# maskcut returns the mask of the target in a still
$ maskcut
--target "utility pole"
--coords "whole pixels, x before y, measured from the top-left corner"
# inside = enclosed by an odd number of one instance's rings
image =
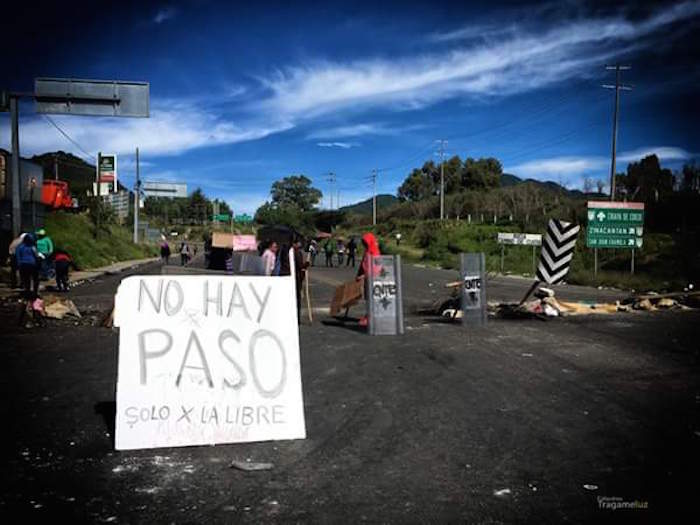
[[[439,143],[440,147],[438,154],[440,155],[440,220],[443,220],[445,215],[444,210],[445,205],[444,194],[444,152],[445,154],[444,148],[447,144],[447,141],[443,139],[435,141]]]
[[[10,104],[11,122],[12,159],[11,170],[12,168],[11,186],[12,212],[12,224],[13,238],[19,237],[21,227],[21,201],[20,186],[21,182],[20,171],[20,157],[19,142],[18,119],[18,97],[10,94],[9,106]]]
[[[96,182],[95,186],[96,194],[96,227],[94,236],[96,240],[99,236],[99,231],[101,224],[101,210],[102,202],[101,195],[100,172],[101,156],[101,152],[98,152],[96,162]]]
[[[58,163],[57,154],[54,154],[54,176],[55,180],[58,180]]]
[[[610,200],[614,202],[616,186],[615,183],[616,161],[616,154],[618,127],[619,101],[619,96],[620,90],[632,90],[631,86],[621,84],[621,71],[629,70],[632,66],[616,64],[614,65],[605,65],[606,70],[615,70],[615,85],[604,84],[602,87],[615,90],[615,100],[613,118],[612,145],[610,180]]]
[[[377,209],[376,208],[376,188],[377,170],[373,168],[371,179],[372,179],[373,189],[373,225],[376,226]]]
[[[137,146],[136,151],[136,177],[134,195],[134,222],[133,241],[136,245],[138,242],[139,211],[140,199],[140,177],[139,154],[139,149]]]
[[[333,188],[336,181],[336,177],[335,173],[331,172],[328,173],[328,178],[326,179],[329,183],[329,188],[330,210],[333,210]]]

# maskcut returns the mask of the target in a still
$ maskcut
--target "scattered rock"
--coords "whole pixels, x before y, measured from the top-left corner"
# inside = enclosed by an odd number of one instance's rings
[[[495,490],[493,493],[494,496],[499,497],[504,497],[511,494],[511,490],[508,488],[503,488],[505,489]]]
[[[648,299],[643,299],[643,300],[636,302],[633,307],[636,311],[637,310],[651,311],[655,309],[650,300]]]
[[[663,298],[658,300],[657,305],[656,303],[657,308],[671,308],[677,305],[677,303],[674,299],[670,298]]]
[[[229,466],[229,468],[233,468],[244,471],[255,471],[270,470],[274,467],[274,463],[258,462],[254,462],[247,460],[245,461],[233,460]]]
[[[548,288],[544,287],[540,287],[534,294],[536,298],[554,297],[555,294],[553,289]]]

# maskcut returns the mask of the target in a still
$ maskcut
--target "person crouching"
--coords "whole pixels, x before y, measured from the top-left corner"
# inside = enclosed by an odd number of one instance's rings
[[[69,270],[71,266],[77,271],[78,269],[74,262],[74,261],[70,254],[66,251],[58,248],[54,253],[54,261],[56,277],[56,284],[58,291],[62,291],[66,292],[70,289],[69,282]]]

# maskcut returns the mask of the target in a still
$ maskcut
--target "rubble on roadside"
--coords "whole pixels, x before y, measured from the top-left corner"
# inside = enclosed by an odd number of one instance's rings
[[[489,303],[489,311],[498,317],[509,318],[521,318],[525,317],[544,318],[564,316],[598,314],[609,314],[621,312],[670,310],[687,310],[700,305],[700,293],[691,291],[678,292],[665,294],[650,293],[642,295],[634,295],[622,300],[611,303],[600,303],[581,301],[577,302],[557,300],[552,289],[541,287],[534,293],[535,298],[521,304],[513,303]]]
[[[44,302],[43,315],[46,317],[60,320],[67,316],[70,316],[79,319],[82,317],[76,305],[69,299],[61,298],[51,295],[44,296]]]

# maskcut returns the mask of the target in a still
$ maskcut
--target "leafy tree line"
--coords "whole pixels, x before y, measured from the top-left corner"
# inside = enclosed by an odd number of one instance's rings
[[[255,215],[255,221],[260,224],[271,225],[280,224],[290,226],[303,233],[312,233],[317,230],[328,231],[344,220],[345,214],[336,210],[319,210],[315,208],[322,198],[322,192],[312,186],[312,181],[304,175],[291,175],[273,183],[270,191],[271,199],[258,208]]]
[[[499,187],[501,176],[503,172],[501,163],[496,158],[482,158],[478,159],[468,158],[462,161],[459,156],[454,156],[444,162],[444,182],[446,195],[469,190],[487,190]],[[400,200],[414,202],[423,200],[432,196],[439,195],[441,175],[441,166],[431,160],[424,163],[422,167],[413,169],[398,189],[398,196]]]
[[[445,195],[445,209],[448,216],[466,218],[471,214],[473,221],[480,221],[482,213],[498,219],[513,216],[514,220],[523,224],[544,222],[550,216],[584,220],[585,199],[608,198],[603,192],[605,185],[602,180],[585,179],[584,192],[572,192],[557,184],[528,181],[522,181],[515,185],[501,188],[502,165],[496,158],[486,158],[461,160],[457,155],[444,162]],[[616,174],[616,200],[645,202],[647,226],[659,230],[697,228],[700,224],[699,215],[694,212],[700,204],[700,168],[693,163],[687,164],[677,173],[662,167],[656,155],[650,155],[637,162],[629,163],[626,172]],[[439,216],[440,165],[430,161],[411,171],[398,189],[401,204],[380,211],[379,220],[387,220],[393,217],[431,219]]]
[[[144,202],[144,212],[146,216],[166,223],[183,224],[205,224],[209,222],[214,212],[214,204],[218,203],[220,214],[231,214],[232,210],[226,202],[216,199],[212,200],[206,197],[200,187],[187,197],[176,198],[154,197],[147,197]]]

